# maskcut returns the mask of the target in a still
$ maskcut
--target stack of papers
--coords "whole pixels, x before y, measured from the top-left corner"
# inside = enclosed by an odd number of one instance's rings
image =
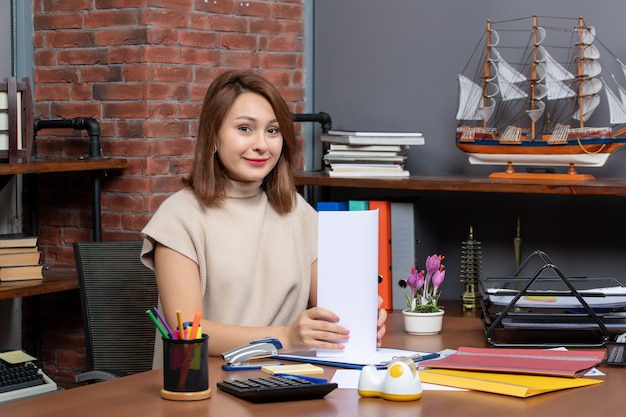
[[[419,375],[422,382],[514,396],[523,398],[553,391],[598,384],[604,382],[601,380],[581,377],[586,374],[604,359],[604,351],[571,351],[556,349],[509,349],[460,347],[456,353],[438,360],[428,360],[420,363]]]
[[[521,349],[499,348],[482,348],[460,347],[456,353],[441,359],[421,362],[419,366],[433,368],[506,373],[566,377],[573,378],[582,376],[594,367],[602,362],[604,355],[604,351],[573,351],[550,349]]]
[[[410,145],[424,145],[424,139],[421,132],[373,132],[332,130],[325,134],[321,135],[321,141],[329,145],[323,158],[329,177],[408,177],[411,173],[403,167],[407,156],[407,150]]]

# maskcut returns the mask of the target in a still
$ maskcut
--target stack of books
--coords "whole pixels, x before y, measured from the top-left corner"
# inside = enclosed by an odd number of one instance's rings
[[[425,144],[422,133],[380,132],[368,132],[331,130],[326,134],[321,135],[322,142],[326,144],[326,151],[323,157],[325,168],[329,176],[334,177],[407,177],[411,174],[404,167],[409,146]]]
[[[5,234],[0,236],[0,282],[26,280],[43,279],[43,266],[40,261],[40,252],[38,246],[38,238],[35,236],[27,236],[23,234]]]

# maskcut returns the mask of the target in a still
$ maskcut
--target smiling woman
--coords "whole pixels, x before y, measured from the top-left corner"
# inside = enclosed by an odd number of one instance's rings
[[[265,79],[253,73],[228,71],[217,77],[207,91],[201,112],[194,163],[183,189],[166,200],[143,231],[145,237],[142,258],[145,264],[155,271],[164,317],[173,329],[176,325],[175,311],[180,310],[184,321],[189,321],[197,311],[202,313],[202,330],[210,335],[209,354],[214,355],[268,336],[278,339],[285,348],[299,347],[333,349],[343,349],[342,342],[349,338],[349,331],[337,323],[339,318],[331,311],[317,306],[317,212],[297,193],[292,173],[297,148],[291,112],[277,90]],[[160,366],[161,345],[157,343],[154,365]],[[379,337],[384,334],[385,311],[381,313]]]

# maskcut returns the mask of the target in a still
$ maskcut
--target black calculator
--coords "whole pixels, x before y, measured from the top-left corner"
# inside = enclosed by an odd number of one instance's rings
[[[330,383],[325,379],[295,375],[281,374],[275,374],[275,376],[244,379],[226,380],[217,383],[217,387],[221,390],[240,398],[257,403],[268,402],[291,401],[313,399],[318,399],[322,398],[339,386],[335,383]]]

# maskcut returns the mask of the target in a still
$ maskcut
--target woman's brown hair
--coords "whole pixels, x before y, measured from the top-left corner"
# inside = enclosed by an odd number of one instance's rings
[[[270,103],[275,113],[283,139],[283,148],[277,164],[264,179],[261,186],[266,193],[270,204],[280,213],[290,212],[293,206],[296,190],[292,172],[295,162],[297,147],[292,115],[286,103],[278,91],[269,81],[258,75],[248,72],[228,71],[219,75],[211,84],[205,96],[201,112],[194,160],[190,174],[182,180],[209,206],[215,205],[225,198],[225,189],[229,179],[216,153],[217,145],[217,135],[227,113],[237,97],[243,93],[249,92],[261,95]]]

